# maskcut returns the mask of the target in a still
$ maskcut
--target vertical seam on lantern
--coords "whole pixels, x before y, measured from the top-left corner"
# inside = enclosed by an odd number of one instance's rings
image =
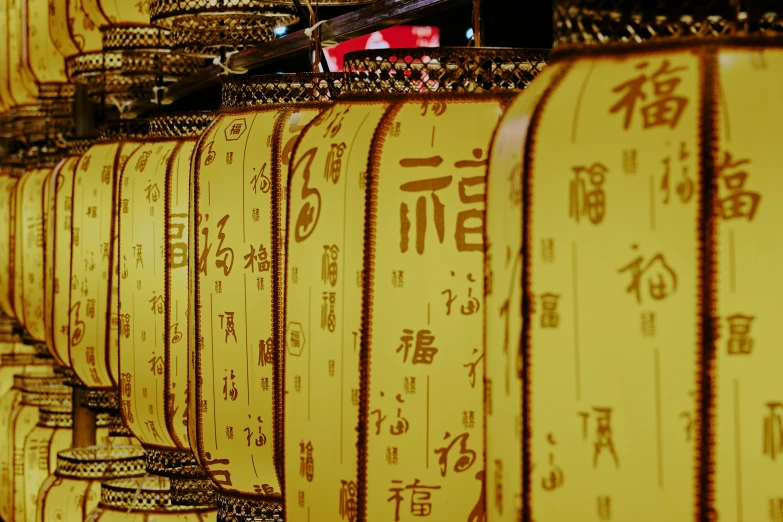
[[[171,361],[171,322],[170,318],[171,310],[171,252],[170,248],[171,242],[171,231],[170,227],[172,199],[172,185],[174,177],[174,170],[179,164],[179,157],[186,140],[173,138],[175,144],[167,161],[165,176],[164,221],[164,302],[165,306],[164,323],[164,361]],[[186,451],[188,448],[184,446],[174,426],[174,420],[170,410],[169,391],[171,380],[171,364],[167,363],[164,366],[164,421],[170,438],[179,449]]]
[[[367,521],[367,497],[368,421],[370,374],[370,333],[372,329],[373,282],[375,237],[375,226],[377,207],[377,178],[381,160],[379,151],[385,142],[386,136],[391,128],[391,122],[402,107],[403,100],[389,104],[376,128],[371,142],[365,186],[365,215],[363,245],[362,303],[359,362],[360,377],[359,388],[358,432],[357,449],[357,522]]]
[[[70,267],[68,285],[68,325],[67,332],[68,356],[71,368],[76,378],[81,379],[74,366],[72,352],[72,326],[71,317],[73,310],[72,302],[73,296],[72,282],[73,276],[73,265],[75,250],[73,238],[74,226],[76,217],[75,206],[75,198],[77,187],[77,179],[80,179],[78,172],[84,158],[91,157],[92,147],[90,147],[86,153],[80,157],[74,169],[74,174],[71,192],[71,211],[69,231],[71,248],[69,258],[69,263]],[[12,246],[14,241],[11,241]]]
[[[522,362],[522,467],[522,522],[532,522],[531,445],[531,398],[532,392],[531,381],[532,373],[530,365],[531,359],[531,333],[530,329],[532,308],[531,297],[531,267],[530,256],[532,229],[531,223],[532,213],[532,191],[534,163],[534,152],[537,142],[537,131],[544,111],[552,95],[570,70],[573,63],[567,60],[562,66],[535,106],[527,132],[523,150],[522,211],[523,215],[521,251],[523,266],[521,277],[522,295],[522,329],[520,343]]]
[[[272,267],[271,295],[272,299],[272,331],[273,347],[278,347],[282,337],[280,333],[281,295],[285,282],[281,279],[279,246],[280,240],[281,176],[283,175],[280,163],[284,123],[295,113],[291,108],[283,108],[277,114],[272,132],[271,173],[270,244]],[[284,431],[283,388],[284,378],[280,378],[284,362],[279,349],[274,349],[273,354],[273,432],[274,436],[273,445],[273,454],[274,469],[280,488],[281,504],[285,504],[285,477],[283,460],[284,450]]]
[[[717,95],[718,68],[717,53],[715,47],[707,47],[699,54],[700,76],[700,122],[699,135],[701,188],[700,192],[698,236],[699,242],[698,262],[699,273],[698,294],[699,320],[697,350],[697,384],[699,391],[699,425],[696,440],[698,447],[696,467],[697,473],[696,521],[713,520],[714,507],[714,405],[715,393],[714,386],[716,333],[715,328],[717,263],[716,258],[716,228],[714,206],[716,192],[715,167],[715,157],[718,147],[718,132],[716,123],[718,114]]]

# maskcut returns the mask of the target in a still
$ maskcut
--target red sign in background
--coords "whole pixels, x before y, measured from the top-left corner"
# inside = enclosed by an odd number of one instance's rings
[[[440,35],[439,28],[427,26],[395,26],[341,43],[336,46],[323,49],[328,62],[330,70],[334,72],[343,71],[343,65],[344,55],[349,52],[367,49],[403,48],[422,47],[436,47],[440,45]]]

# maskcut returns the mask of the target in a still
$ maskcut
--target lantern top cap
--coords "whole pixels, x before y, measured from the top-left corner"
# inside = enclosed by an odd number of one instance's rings
[[[430,48],[363,50],[346,54],[344,65],[347,89],[350,93],[395,94],[426,93],[475,93],[524,89],[546,65],[549,51],[537,49],[484,48],[464,47],[438,47]]]
[[[152,117],[149,123],[150,129],[149,136],[156,138],[189,138],[198,137],[209,125],[212,122],[214,115],[211,111],[196,111],[190,112],[175,113]]]
[[[139,446],[121,445],[104,445],[75,448],[62,451],[57,455],[57,466],[55,474],[60,477],[79,479],[107,479],[123,477],[139,476],[146,472],[146,467],[143,449]]]
[[[121,119],[108,121],[101,124],[98,129],[98,137],[96,141],[101,142],[136,140],[144,139],[149,137],[150,127],[150,120],[145,118],[134,118],[130,119]]]
[[[130,478],[120,478],[102,482],[100,507],[123,511],[166,513],[190,512],[214,509],[210,506],[177,505],[172,502],[172,496],[170,478],[156,476],[145,476]]]
[[[639,43],[675,39],[719,37],[723,36],[778,35],[783,27],[783,5],[777,0],[755,0],[751,3],[734,0],[554,0],[554,47],[627,43]]]
[[[244,107],[271,104],[288,104],[308,102],[329,101],[337,97],[343,91],[344,76],[340,73],[288,73],[251,76],[232,76],[224,81],[222,93],[222,108]]]
[[[145,448],[147,463],[147,470],[149,474],[170,477],[174,477],[191,480],[208,480],[208,476],[204,470],[199,464],[191,451],[165,450],[150,448]]]

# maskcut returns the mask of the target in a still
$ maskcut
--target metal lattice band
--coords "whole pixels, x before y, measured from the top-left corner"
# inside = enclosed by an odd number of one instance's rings
[[[16,353],[11,353],[9,354],[4,354],[0,355],[0,364],[3,366],[29,366],[34,365],[39,366],[46,365],[50,365],[52,361],[42,358],[41,358],[34,354]],[[19,341],[11,341],[15,343]]]
[[[73,140],[69,140],[67,144],[68,150],[71,155],[82,155],[86,153],[93,144],[95,140],[85,139],[77,139]],[[68,375],[78,379],[75,374],[72,370]],[[70,382],[76,382],[71,380]],[[77,382],[81,382],[80,380]]]
[[[21,403],[25,405],[42,407],[65,408],[71,408],[72,400],[71,390],[67,386],[61,385],[44,385],[42,386],[33,386],[22,389],[22,394]]]
[[[56,166],[67,154],[67,149],[61,149],[43,153],[43,151],[38,157],[37,166],[47,168],[52,168]]]
[[[282,505],[276,504],[250,501],[246,499],[229,497],[219,494],[217,496],[218,511],[217,522],[246,522],[250,520],[262,522],[283,522],[284,516]]]
[[[48,409],[42,408],[39,412],[39,420],[37,425],[40,427],[59,428],[72,428],[73,424],[72,413],[71,409],[66,408]]]
[[[275,103],[291,103],[321,101],[328,101],[334,99],[342,92],[344,84],[343,74],[337,73],[299,73],[295,74],[285,74],[250,76],[233,76],[226,79],[223,85],[222,94],[222,108],[242,107]]]
[[[119,411],[119,391],[115,388],[109,388],[105,389],[89,389],[83,402],[83,406],[96,411]]]
[[[147,469],[148,473],[171,478],[175,477],[179,478],[206,479],[207,476],[205,472],[200,466],[191,452],[177,451],[171,451],[152,449],[146,449]]]
[[[217,57],[222,52],[238,51],[250,46],[270,42],[276,39],[275,28],[290,25],[298,22],[298,17],[278,11],[273,16],[268,13],[252,13],[212,14],[208,16],[189,16],[176,18],[172,23],[172,50],[182,54],[201,57]]]
[[[108,446],[91,446],[71,449],[60,452],[57,457],[57,467],[55,473],[59,477],[79,479],[105,479],[142,476],[145,472],[145,461],[142,448],[128,445],[110,445]]]
[[[777,35],[783,31],[781,17],[783,6],[776,0],[754,0],[748,12],[734,0],[555,0],[555,45],[598,44],[621,42],[640,42],[673,38],[760,34]]]
[[[121,25],[113,25],[107,26],[101,29],[102,35],[102,48],[104,52],[109,51],[123,51],[145,49],[164,49],[170,47],[170,36],[169,31],[152,25],[132,24],[125,24]]]
[[[62,385],[62,377],[55,375],[29,375],[17,374],[14,375],[13,386],[15,389],[22,390],[43,386],[54,385]]]
[[[154,117],[150,121],[150,137],[163,138],[190,138],[198,137],[208,126],[212,121],[214,117],[214,113],[210,111],[201,111],[197,112],[192,112],[172,114]]]
[[[543,50],[445,47],[434,48],[366,50],[349,53],[345,56],[345,71],[347,90],[353,93],[412,93],[445,92],[455,93],[523,89],[545,68],[548,52]]]
[[[100,507],[128,511],[155,512],[178,512],[206,510],[213,509],[209,506],[187,506],[177,505],[172,502],[170,484],[169,480],[163,477],[144,476],[146,477],[114,479],[102,482]]]
[[[53,100],[74,99],[76,87],[73,83],[64,82],[54,82],[50,83],[38,83],[38,94],[39,100]]]
[[[213,483],[208,479],[176,478],[171,478],[171,497],[174,504],[185,506],[202,506],[207,505],[212,506],[216,506],[217,500],[217,491]]]
[[[238,13],[249,12],[280,11],[281,7],[293,10],[293,0],[225,0],[218,2],[211,0],[150,0],[150,17],[153,22],[161,22],[166,23],[168,19],[189,15],[201,15],[213,13]],[[374,0],[318,0],[317,6],[345,6],[371,3]]]
[[[149,136],[150,124],[149,119],[120,119],[106,122],[99,127],[97,141],[107,142],[108,141],[117,141],[135,139],[144,139]],[[118,392],[116,389],[111,391],[118,397]],[[116,404],[119,405],[118,398]]]

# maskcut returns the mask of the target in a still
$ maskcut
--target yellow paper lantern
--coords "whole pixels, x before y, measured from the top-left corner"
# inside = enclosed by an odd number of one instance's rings
[[[101,480],[109,480],[117,478],[141,476],[145,471],[145,462],[143,449],[137,446],[131,446],[114,443],[113,444],[78,448],[62,451],[57,456],[57,466],[55,471],[42,486],[38,496],[36,522],[75,522],[86,520],[89,513],[96,508],[100,500]]]
[[[281,75],[255,78],[233,78],[224,82],[224,108],[201,138],[194,152],[191,213],[192,241],[189,259],[191,279],[190,387],[189,432],[191,447],[219,491],[219,507],[228,521],[240,516],[270,516],[280,511],[283,443],[281,438],[279,366],[274,343],[282,324],[275,312],[282,298],[284,208],[289,158],[301,130],[327,105],[323,101],[339,91],[341,76],[315,75]]]
[[[286,519],[306,522],[309,513],[326,513],[327,519],[408,520],[429,515],[436,520],[482,520],[484,507],[483,358],[483,230],[485,171],[493,132],[512,94],[505,89],[522,89],[544,66],[547,53],[516,50],[443,48],[366,51],[346,55],[346,82],[351,91],[383,95],[343,97],[304,130],[292,158],[289,184],[285,323],[285,421]]]
[[[199,135],[211,121],[211,112],[164,116],[151,120],[151,136],[126,160],[120,185],[119,204],[120,314],[122,329],[119,338],[120,391],[121,409],[126,424],[147,450],[148,472],[182,480],[181,489],[199,489],[199,485],[188,483],[207,479],[191,453],[187,429],[188,407],[188,237],[190,159]]]
[[[17,295],[22,306],[21,321],[34,341],[45,341],[44,312],[43,314],[44,286],[44,216],[43,193],[46,179],[53,169],[47,168],[34,168],[27,171],[19,181],[20,190],[17,202],[17,239],[16,258],[17,262],[15,271]]]
[[[57,452],[71,447],[73,426],[70,405],[66,408],[40,408],[38,424],[25,438],[21,477],[17,477],[17,482],[15,486],[15,522],[35,522],[37,500],[39,489],[50,475],[55,472]]]
[[[110,522],[114,521],[135,522],[142,522],[152,519],[162,522],[212,522],[216,520],[216,511],[208,506],[178,506],[172,503],[169,478],[148,476],[135,478],[122,478],[104,481],[101,488],[101,498],[99,506],[90,514],[88,519],[92,522]]]
[[[0,401],[0,470],[0,515],[5,521],[14,522],[16,512],[16,491],[24,492],[24,449],[25,439],[35,427],[38,421],[39,409],[44,406],[62,407],[70,402],[70,390],[61,384],[61,378],[53,376],[16,375],[14,379],[14,388],[5,394]]]
[[[621,12],[586,1],[555,2],[559,43],[608,44],[558,47],[556,63],[508,111],[493,146],[487,202],[488,274],[493,283],[487,299],[487,376],[491,414],[488,419],[489,520],[569,521],[589,512],[597,520],[773,520],[780,517],[779,414],[773,319],[779,281],[775,271],[777,148],[774,138],[782,105],[776,78],[783,65],[779,39],[763,35],[780,13],[772,3],[742,11],[735,2],[635,4]]]
[[[73,182],[80,157],[89,147],[88,143],[78,144],[82,149],[72,149],[72,155],[66,158],[53,170],[46,182],[48,186],[48,197],[45,204],[48,205],[45,248],[45,295],[44,318],[46,334],[46,342],[49,350],[60,366],[70,367],[69,340],[69,321],[71,278],[71,253],[72,237],[71,230],[73,211]]]
[[[116,249],[116,226],[118,215],[116,208],[120,169],[129,155],[139,146],[141,138],[148,132],[148,123],[130,120],[116,123],[114,127],[104,129],[104,135],[80,159],[76,168],[73,189],[72,257],[71,268],[69,351],[72,368],[81,381],[89,388],[110,389],[118,384],[118,337],[120,328],[117,295],[119,264]]]
[[[25,58],[24,49],[24,44],[27,38],[27,31],[29,16],[26,6],[27,0],[5,0],[8,37],[7,44],[9,81],[11,98],[15,106],[34,105],[38,94],[38,89],[33,75]]]
[[[13,284],[12,268],[13,264],[13,252],[15,241],[15,204],[14,200],[18,178],[11,176],[11,166],[3,167],[3,171],[0,177],[0,240],[7,248],[0,248],[0,310],[7,317],[14,319],[15,315],[12,302]]]

